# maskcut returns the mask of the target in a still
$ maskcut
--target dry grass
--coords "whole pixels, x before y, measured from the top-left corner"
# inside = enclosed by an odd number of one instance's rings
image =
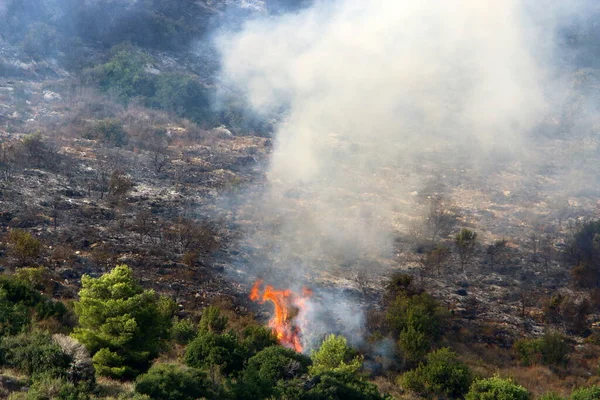
[[[99,377],[97,380],[99,398],[116,398],[124,394],[132,394],[134,391],[134,382],[124,382],[111,379],[103,377]]]

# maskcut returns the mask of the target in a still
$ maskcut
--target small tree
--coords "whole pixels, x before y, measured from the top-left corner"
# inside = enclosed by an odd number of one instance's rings
[[[362,367],[363,357],[359,355],[348,346],[346,338],[342,336],[338,336],[331,334],[325,338],[319,349],[312,354],[311,357],[313,363],[309,370],[312,375],[316,375],[327,371],[357,373]]]
[[[79,319],[79,327],[75,328],[73,336],[86,346],[93,355],[94,365],[99,375],[120,378],[134,377],[148,368],[151,360],[156,357],[168,338],[174,309],[172,301],[158,296],[152,290],[145,290],[134,280],[132,271],[127,265],[119,265],[110,272],[98,278],[82,276],[82,288],[79,294],[80,300],[75,303],[75,312]]]
[[[424,233],[431,242],[435,242],[436,238],[445,237],[450,234],[457,222],[457,213],[449,206],[444,202],[442,196],[434,196],[430,199],[427,211],[426,211],[424,218]]]
[[[493,270],[496,262],[499,261],[506,252],[507,246],[507,240],[503,239],[501,240],[497,240],[493,243],[488,246],[485,253],[489,256],[490,263]]]
[[[227,327],[228,322],[228,318],[221,314],[221,310],[217,307],[213,306],[209,306],[204,309],[202,315],[199,325],[199,330],[205,332],[209,332],[218,334],[222,333]]]
[[[20,229],[12,229],[8,235],[8,241],[13,255],[17,258],[19,265],[23,265],[29,262],[31,262],[38,258],[41,252],[42,248],[41,242],[28,232]]]
[[[127,195],[134,185],[132,179],[126,174],[120,170],[115,170],[112,174],[109,181],[108,186],[109,195],[114,201],[119,203],[123,201]]]
[[[428,252],[422,256],[420,262],[424,270],[428,272],[435,270],[438,275],[441,273],[441,269],[443,268],[450,257],[450,251],[447,247],[438,245],[432,250]]]
[[[457,249],[461,266],[464,270],[465,265],[469,263],[474,255],[477,244],[477,233],[473,231],[466,228],[463,228],[455,238],[455,242]]]

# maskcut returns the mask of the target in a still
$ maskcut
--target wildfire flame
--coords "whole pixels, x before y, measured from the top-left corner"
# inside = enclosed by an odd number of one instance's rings
[[[289,289],[277,290],[272,285],[266,285],[262,291],[263,281],[258,279],[254,284],[249,295],[251,300],[262,304],[268,301],[272,302],[274,306],[274,315],[269,322],[269,326],[275,334],[280,344],[286,347],[293,349],[298,352],[303,352],[303,347],[301,341],[302,332],[301,329],[301,322],[306,306],[306,302],[312,294],[311,290],[304,287],[301,294],[296,294]]]

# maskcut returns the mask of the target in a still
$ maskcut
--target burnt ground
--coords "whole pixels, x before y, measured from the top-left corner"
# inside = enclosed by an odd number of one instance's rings
[[[228,304],[242,314],[252,309],[266,319],[268,308],[250,303],[246,297],[255,274],[250,265],[278,266],[277,254],[266,252],[250,233],[274,221],[256,221],[252,204],[244,202],[244,197],[263,190],[267,183],[265,169],[272,146],[271,139],[254,135],[235,136],[226,127],[207,129],[171,115],[131,104],[126,107],[88,87],[75,84],[68,72],[47,61],[25,63],[22,59],[6,57],[13,53],[5,46],[3,68],[11,70],[0,77],[0,229],[3,236],[16,227],[30,232],[44,244],[39,255],[23,260],[4,239],[0,262],[5,271],[28,265],[44,266],[53,284],[47,293],[67,300],[75,298],[82,274],[98,276],[119,262],[131,265],[144,286],[175,298],[183,314],[195,315],[205,306],[216,302]],[[436,296],[452,313],[456,331],[483,345],[509,348],[518,337],[541,335],[548,326],[543,307],[559,292],[576,303],[590,295],[571,286],[570,267],[561,254],[576,222],[599,217],[598,189],[585,176],[598,176],[592,161],[598,152],[594,138],[569,141],[548,138],[538,150],[547,157],[531,166],[511,159],[490,170],[468,161],[445,165],[433,154],[416,164],[406,164],[387,172],[393,181],[410,181],[397,196],[401,206],[390,220],[396,233],[393,250],[377,257],[351,260],[327,257],[313,261],[315,269],[305,276],[305,282],[332,292],[340,291],[366,309],[379,301],[384,280],[394,271],[415,274],[417,283]],[[479,244],[473,258],[462,268],[454,251],[439,269],[423,265],[423,253],[435,242],[453,250],[453,236],[460,227],[469,227],[479,233]],[[120,120],[129,140],[121,146],[83,138],[98,122],[108,118]],[[453,222],[430,240],[431,203],[440,199],[439,207],[451,212]],[[505,238],[506,246],[493,260],[488,246]],[[289,211],[298,212],[312,205],[302,200],[288,203]],[[275,281],[285,281],[285,272],[261,269],[261,274],[272,274]],[[571,336],[585,354],[585,333]],[[572,334],[569,322],[554,323],[553,328]],[[595,326],[599,317],[595,309],[586,317],[588,325]],[[597,357],[586,359],[591,368]],[[583,377],[590,369],[578,371]],[[465,325],[470,333],[460,332]],[[274,242],[288,239],[273,237]]]

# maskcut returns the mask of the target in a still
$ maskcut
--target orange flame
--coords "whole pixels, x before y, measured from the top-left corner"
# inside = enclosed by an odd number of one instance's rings
[[[274,315],[269,322],[269,326],[275,334],[280,344],[299,352],[303,352],[303,347],[301,343],[301,329],[296,320],[302,316],[303,312],[306,308],[306,300],[312,295],[312,291],[307,288],[303,288],[301,295],[297,295],[289,289],[281,290],[276,290],[272,285],[266,285],[261,295],[262,280],[257,280],[252,287],[250,294],[250,299],[262,304],[268,301],[272,302],[274,306]]]

